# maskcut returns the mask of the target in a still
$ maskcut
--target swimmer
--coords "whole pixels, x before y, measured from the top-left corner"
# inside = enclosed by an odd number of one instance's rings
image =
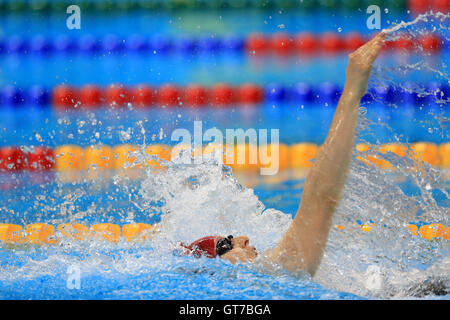
[[[265,258],[291,272],[305,271],[314,276],[323,256],[332,222],[333,215],[340,201],[350,166],[357,122],[359,103],[366,91],[373,63],[379,54],[384,44],[386,33],[382,31],[371,40],[349,55],[344,89],[338,103],[328,135],[307,177],[299,208],[292,223],[275,248],[263,253]],[[258,254],[254,246],[251,246],[249,238],[245,236],[230,236],[225,237],[221,236],[213,236],[201,238],[188,245],[182,244],[184,253],[213,258],[218,257],[229,261],[234,264],[240,262],[254,262]]]

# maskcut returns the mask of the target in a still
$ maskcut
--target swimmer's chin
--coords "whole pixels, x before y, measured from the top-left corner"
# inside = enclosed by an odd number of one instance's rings
[[[257,250],[253,249],[249,249],[235,248],[225,253],[220,256],[220,259],[227,261],[233,264],[251,263],[255,262],[258,256]]]

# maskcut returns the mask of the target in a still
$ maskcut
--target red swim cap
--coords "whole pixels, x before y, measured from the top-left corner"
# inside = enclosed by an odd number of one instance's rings
[[[193,242],[188,246],[181,244],[184,248],[188,249],[189,251],[188,253],[192,254],[197,257],[204,256],[208,257],[209,258],[215,258],[216,256],[216,251],[215,236],[207,236],[209,237],[204,237],[197,240]]]

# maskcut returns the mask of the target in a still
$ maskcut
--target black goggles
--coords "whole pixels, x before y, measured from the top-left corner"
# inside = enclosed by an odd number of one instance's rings
[[[233,249],[233,246],[232,241],[233,237],[234,236],[230,235],[228,237],[220,239],[217,243],[216,246],[216,254],[220,256]]]

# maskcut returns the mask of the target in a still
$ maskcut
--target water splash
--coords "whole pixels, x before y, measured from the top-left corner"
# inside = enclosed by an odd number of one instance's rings
[[[334,224],[345,226],[344,230],[332,229],[330,235],[326,253],[315,280],[332,288],[365,296],[384,298],[399,298],[443,294],[448,296],[450,288],[450,278],[448,274],[449,254],[448,241],[441,239],[427,240],[417,236],[412,236],[408,229],[410,223],[428,224],[437,223],[448,225],[450,221],[449,194],[446,188],[446,180],[443,170],[437,169],[426,163],[417,160],[410,149],[402,157],[390,152],[383,154],[374,148],[367,153],[354,151],[352,164],[342,200],[334,217]],[[368,154],[390,162],[393,168],[387,171],[364,161]],[[357,131],[370,130],[371,122],[361,113]],[[362,223],[372,226],[370,232],[362,232],[361,227]]]
[[[424,22],[426,23],[430,22],[430,18],[434,18],[438,20],[440,24],[441,23],[444,23],[448,19],[450,18],[450,14],[446,14],[441,12],[438,12],[434,13],[433,11],[429,11],[422,14],[420,14],[412,21],[408,22],[402,21],[398,24],[393,24],[395,25],[391,27],[383,30],[383,32],[387,32],[390,36],[395,32],[401,29],[406,29],[409,27],[414,26],[420,23],[420,22]],[[434,25],[433,27],[434,31],[436,28]],[[389,40],[390,38],[389,37],[385,40]],[[443,29],[442,25],[440,25]]]
[[[389,86],[399,92],[406,92],[417,95],[418,98],[422,100],[422,106],[425,106],[427,102],[424,98],[429,98],[437,104],[443,106],[450,101],[449,93],[441,89],[439,83],[450,85],[450,80],[446,58],[445,47],[448,42],[450,14],[430,11],[419,15],[413,21],[407,22],[403,21],[389,28],[382,30],[388,34],[385,40],[386,44],[403,39],[411,40],[412,48],[398,54],[391,54],[379,58],[380,62],[374,68],[370,81],[370,86],[376,88],[386,88]],[[443,52],[439,54],[439,49],[433,49],[427,48],[417,39],[426,35],[438,36],[442,41],[441,43],[433,44],[442,47]],[[385,103],[387,101],[382,101],[375,95],[370,93],[372,99]],[[434,85],[428,88],[423,83],[429,81]],[[396,108],[398,107],[395,103],[390,105]]]
[[[164,203],[162,207],[163,213],[160,224],[163,231],[158,239],[164,243],[177,243],[181,241],[189,242],[206,235],[246,235],[250,237],[253,244],[261,251],[275,245],[289,225],[292,220],[290,216],[273,209],[265,209],[264,205],[257,198],[252,189],[245,188],[232,175],[229,168],[213,162],[197,165],[191,165],[173,164],[169,165],[168,170],[149,174],[143,184],[140,192],[144,200],[144,207],[159,200]]]

